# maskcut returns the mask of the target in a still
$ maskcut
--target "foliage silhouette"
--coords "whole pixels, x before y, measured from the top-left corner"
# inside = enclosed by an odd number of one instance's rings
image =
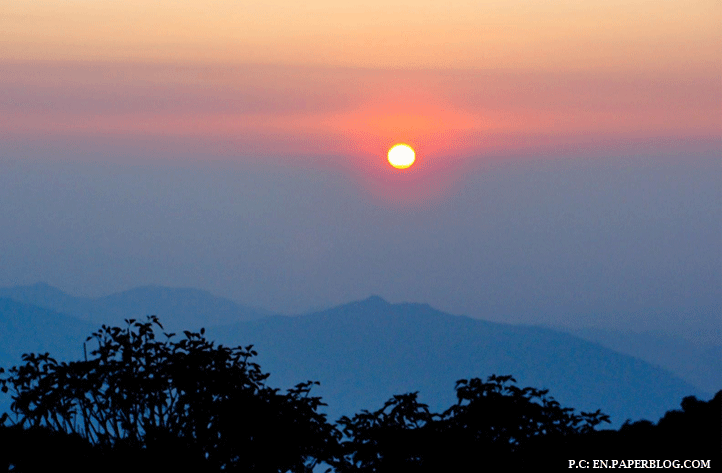
[[[578,452],[581,457],[601,451],[619,458],[715,458],[719,460],[722,455],[722,391],[718,391],[710,401],[702,401],[693,396],[685,397],[681,402],[681,410],[669,410],[656,424],[648,420],[627,421],[616,431],[601,431],[571,439],[566,445],[546,443],[547,451],[553,449],[560,452],[572,450]]]
[[[309,472],[335,450],[337,432],[317,409],[322,405],[321,398],[310,396],[312,381],[299,384],[284,394],[265,385],[267,376],[251,358],[257,354],[251,346],[232,348],[217,346],[204,338],[204,333],[184,332],[185,338],[175,342],[173,334],[165,334],[165,341],[156,340],[154,328],[163,328],[154,315],[145,322],[126,320],[126,329],[104,326],[86,340],[96,340],[98,347],[91,352],[92,358],[70,363],[59,363],[48,354],[23,356],[24,365],[8,370],[11,376],[0,379],[3,392],[12,391],[11,409],[17,426],[33,429],[45,427],[57,432],[76,435],[101,448],[144,452],[178,450],[190,461],[211,470],[267,472],[276,471]]]
[[[343,417],[332,426],[318,410],[322,400],[309,394],[315,382],[307,381],[283,393],[264,384],[268,377],[252,359],[256,354],[252,346],[230,348],[205,340],[203,328],[199,333],[184,331],[184,338],[176,342],[174,333],[157,340],[155,330],[163,327],[153,315],[144,322],[128,319],[126,328],[103,326],[86,340],[98,344],[84,360],[61,364],[47,354],[23,354],[23,365],[10,369],[7,378],[0,367],[0,391],[12,393],[11,415],[0,416],[0,471],[47,471],[66,466],[78,471],[97,471],[99,464],[121,471],[178,471],[310,472],[323,463],[340,473],[463,471],[474,465],[526,468],[538,465],[540,460],[606,457],[707,457],[722,454],[722,390],[708,403],[692,397],[683,398],[680,410],[668,412],[656,425],[648,421],[626,422],[619,431],[599,431],[595,429],[610,419],[599,411],[575,413],[574,409],[561,407],[545,390],[517,387],[511,375],[457,380],[457,402],[442,413],[433,413],[412,393],[392,396],[380,409]]]
[[[338,422],[346,439],[341,444],[340,455],[333,464],[338,472],[412,471],[421,466],[426,449],[432,440],[430,429],[439,418],[438,414],[430,413],[427,405],[418,402],[417,392],[395,396],[384,404],[382,408],[373,412],[365,410],[351,418],[344,416]]]
[[[487,467],[493,462],[502,462],[507,465],[521,463],[523,454],[541,437],[561,439],[565,437],[591,432],[602,422],[609,422],[609,418],[600,412],[575,414],[572,408],[563,408],[553,398],[547,397],[547,391],[528,387],[523,389],[511,384],[517,381],[510,376],[491,375],[485,382],[478,378],[458,381],[456,385],[457,403],[441,414],[430,413],[428,407],[418,401],[417,393],[393,396],[381,409],[373,412],[363,411],[352,418],[343,417],[339,420],[344,436],[341,446],[341,455],[333,465],[340,472],[387,472],[397,471],[420,472],[466,470],[471,465],[478,464],[481,458]]]

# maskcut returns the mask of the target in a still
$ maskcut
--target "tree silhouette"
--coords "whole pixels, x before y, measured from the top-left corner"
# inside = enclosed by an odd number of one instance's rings
[[[50,471],[66,466],[78,471],[98,471],[98,463],[123,471],[191,471],[296,472],[309,473],[323,463],[340,473],[464,471],[475,465],[525,468],[538,465],[540,460],[565,459],[554,464],[565,466],[569,458],[636,457],[660,458],[670,454],[690,458],[721,454],[722,390],[708,403],[689,396],[682,400],[681,409],[668,412],[656,425],[648,421],[627,422],[617,431],[594,430],[610,418],[599,411],[578,413],[562,406],[541,389],[517,387],[511,375],[457,380],[455,404],[442,413],[433,413],[418,398],[418,393],[395,395],[376,411],[364,410],[331,426],[318,410],[322,400],[309,394],[315,382],[303,382],[283,393],[264,384],[268,376],[252,359],[256,354],[252,346],[229,348],[206,340],[202,328],[199,333],[185,331],[182,340],[164,332],[162,340],[157,339],[155,329],[163,327],[153,315],[144,322],[129,319],[125,328],[103,326],[86,340],[98,346],[82,361],[58,362],[47,354],[23,354],[23,365],[10,369],[7,378],[0,367],[0,391],[12,393],[11,415],[0,416],[0,471]]]
[[[722,391],[718,391],[710,401],[702,401],[693,396],[685,397],[681,402],[681,410],[669,410],[656,424],[648,420],[627,421],[616,431],[601,431],[578,437],[568,447],[583,455],[603,451],[618,458],[701,458],[719,458],[722,454]],[[548,445],[552,448],[560,449],[558,445]]]
[[[322,400],[309,394],[314,382],[301,383],[284,394],[265,385],[267,376],[251,358],[256,355],[251,346],[232,348],[217,346],[204,338],[204,333],[184,332],[185,338],[175,342],[173,334],[165,334],[165,341],[156,340],[154,327],[162,328],[156,317],[152,316],[145,323],[127,319],[126,329],[104,326],[86,340],[96,340],[98,347],[90,353],[92,358],[70,363],[59,363],[47,354],[23,356],[24,365],[8,370],[11,376],[0,379],[3,392],[12,391],[11,409],[17,426],[35,429],[46,427],[56,432],[76,435],[101,448],[142,452],[146,457],[153,452],[178,452],[189,462],[214,471],[310,471],[335,449],[336,431],[318,410]]]
[[[384,404],[382,408],[373,412],[365,410],[351,418],[344,416],[338,422],[346,439],[341,443],[340,456],[332,463],[338,472],[412,471],[418,470],[424,464],[424,455],[428,454],[428,445],[434,441],[431,426],[439,420],[439,415],[430,413],[428,406],[419,402],[417,398],[418,392],[395,396]]]
[[[522,464],[527,455],[537,454],[536,443],[540,438],[553,439],[558,442],[570,437],[591,432],[602,422],[609,422],[609,417],[599,412],[576,414],[572,408],[563,408],[553,398],[547,397],[547,391],[533,388],[517,388],[514,377],[492,375],[485,382],[478,378],[456,381],[457,403],[441,414],[430,413],[427,406],[418,402],[417,393],[395,396],[375,412],[363,411],[352,418],[344,417],[339,420],[344,436],[341,446],[341,455],[333,465],[341,472],[387,472],[402,471],[415,472],[458,471],[465,470],[483,460],[485,466],[495,463],[509,465]]]

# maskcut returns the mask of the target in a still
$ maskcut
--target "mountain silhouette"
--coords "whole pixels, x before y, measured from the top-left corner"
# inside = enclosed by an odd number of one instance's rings
[[[208,326],[224,324],[259,318],[271,314],[266,311],[241,305],[227,299],[215,296],[206,291],[189,288],[171,288],[159,286],[144,286],[98,298],[73,297],[45,283],[40,283],[29,286],[21,286],[9,288],[0,288],[0,296],[76,317],[97,324],[122,325],[124,318],[143,318],[147,315],[157,315],[163,322],[167,330],[180,331],[198,325]]]
[[[695,342],[679,337],[675,337],[659,332],[636,332],[594,328],[587,328],[567,329],[559,328],[559,330],[598,344],[618,352],[627,354],[665,368],[680,378],[710,394],[714,393],[722,387],[722,345],[716,344]]]
[[[321,381],[317,393],[329,404],[328,411],[331,418],[381,406],[393,394],[419,391],[420,400],[438,411],[454,403],[454,384],[458,379],[496,374],[513,374],[520,384],[545,388],[562,404],[582,410],[601,410],[612,417],[613,425],[619,425],[628,419],[655,419],[676,406],[682,397],[700,393],[698,389],[660,368],[567,334],[539,327],[508,325],[446,314],[425,304],[391,304],[377,297],[302,316],[292,317],[277,316],[209,329],[209,338],[224,344],[253,344],[259,353],[258,361],[270,375],[273,383],[284,388],[304,379]]]
[[[22,355],[26,353],[49,353],[58,360],[79,360],[84,356],[83,343],[87,337],[98,328],[94,324],[50,310],[6,298],[0,297],[0,366],[6,369],[20,364]],[[9,411],[9,396],[0,394],[0,413]]]
[[[88,336],[99,327],[94,324],[57,312],[18,301],[0,297],[0,357],[3,353],[10,360],[1,360],[13,363],[18,363],[23,353],[41,353],[48,352],[57,359],[74,360],[83,356],[83,343]],[[9,364],[3,364],[4,368]]]
[[[259,362],[273,384],[284,389],[306,380],[321,381],[313,394],[323,396],[331,419],[382,406],[392,395],[418,391],[421,400],[437,411],[454,403],[454,382],[463,378],[511,374],[523,385],[545,388],[563,405],[591,411],[599,409],[610,416],[617,427],[626,420],[656,419],[677,406],[681,398],[691,395],[707,398],[707,394],[661,368],[566,333],[543,327],[510,325],[447,314],[424,304],[390,304],[379,296],[300,316],[270,315],[197,290],[143,287],[96,299],[70,296],[43,283],[30,286],[0,289],[0,333],[0,366],[8,367],[18,363],[23,352],[49,352],[58,359],[81,359],[84,339],[103,324],[124,326],[123,319],[157,314],[168,333],[206,328],[209,339],[228,346],[255,345]]]

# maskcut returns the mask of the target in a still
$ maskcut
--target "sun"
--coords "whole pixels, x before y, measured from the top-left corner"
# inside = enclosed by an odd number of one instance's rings
[[[404,169],[409,167],[415,162],[415,152],[408,144],[396,144],[388,150],[388,162],[394,167],[398,169]]]

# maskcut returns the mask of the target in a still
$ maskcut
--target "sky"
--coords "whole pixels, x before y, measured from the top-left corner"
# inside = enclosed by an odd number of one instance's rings
[[[722,6],[717,0],[503,2],[351,1],[235,1],[38,0],[10,2],[0,13],[0,287],[45,281],[74,295],[98,296],[147,284],[201,288],[237,301],[283,313],[296,313],[377,295],[392,301],[426,302],[441,310],[503,322],[659,330],[691,336],[722,332],[722,136]],[[408,142],[418,153],[415,165],[402,171],[391,168],[384,157],[390,145]]]

